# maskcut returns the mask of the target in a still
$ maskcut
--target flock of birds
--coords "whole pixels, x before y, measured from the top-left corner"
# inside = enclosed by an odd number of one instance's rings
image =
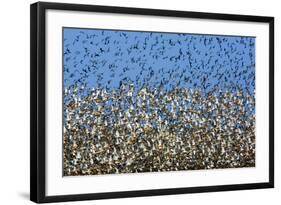
[[[224,168],[249,167],[255,166],[255,39],[251,37],[243,37],[140,32],[87,29],[76,29],[64,28],[64,90],[63,171],[65,176],[166,171]]]

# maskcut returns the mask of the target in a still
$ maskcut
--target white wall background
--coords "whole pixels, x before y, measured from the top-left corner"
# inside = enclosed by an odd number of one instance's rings
[[[29,4],[35,1],[11,0],[1,2],[0,11],[0,58],[1,62],[0,71],[0,169],[0,204],[33,204],[29,200]],[[77,202],[71,202],[66,204],[120,204],[124,205],[129,204],[203,204],[213,205],[226,204],[230,205],[245,204],[275,204],[280,201],[281,189],[281,165],[280,161],[281,149],[280,150],[281,141],[279,137],[281,134],[281,110],[279,105],[281,104],[281,96],[280,92],[281,84],[281,72],[279,69],[281,62],[278,57],[281,49],[280,41],[281,29],[281,16],[280,7],[277,0],[234,0],[230,1],[222,0],[171,0],[167,1],[161,0],[120,0],[116,1],[112,0],[86,0],[82,1],[74,0],[60,0],[60,2],[94,4],[120,6],[153,8],[194,11],[226,13],[256,15],[266,15],[275,17],[275,103],[275,166],[276,188],[272,189],[196,194],[134,198]]]

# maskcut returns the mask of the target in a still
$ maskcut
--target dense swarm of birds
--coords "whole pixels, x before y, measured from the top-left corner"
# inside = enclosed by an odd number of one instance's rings
[[[117,173],[127,173],[157,171],[189,170],[200,169],[246,167],[255,166],[255,119],[253,110],[255,106],[254,97],[241,91],[233,92],[216,92],[205,97],[200,91],[180,88],[175,89],[167,93],[155,88],[151,90],[143,88],[133,97],[134,85],[123,85],[119,90],[110,92],[98,89],[93,90],[90,95],[81,99],[75,89],[71,92],[67,90],[65,92],[71,95],[73,99],[65,106],[64,147],[64,175],[87,175]]]
[[[223,168],[251,167],[255,166],[255,98],[254,39],[250,37],[234,37],[180,34],[168,34],[145,32],[130,32],[97,30],[65,29],[64,50],[64,88],[63,172],[65,176],[164,171],[189,170]]]

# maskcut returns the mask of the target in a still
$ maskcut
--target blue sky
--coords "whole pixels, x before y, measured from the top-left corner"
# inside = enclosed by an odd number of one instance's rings
[[[166,90],[170,90],[176,87],[199,89],[203,92],[208,92],[216,87],[222,89],[234,89],[241,88],[248,91],[253,94],[255,89],[255,37],[249,37],[221,36],[210,35],[182,34],[130,31],[119,31],[95,29],[86,29],[64,28],[64,57],[64,86],[67,87],[76,84],[85,84],[89,88],[105,88],[109,90],[118,89],[121,84],[128,83],[134,84],[137,90],[144,86],[153,87],[163,86]]]

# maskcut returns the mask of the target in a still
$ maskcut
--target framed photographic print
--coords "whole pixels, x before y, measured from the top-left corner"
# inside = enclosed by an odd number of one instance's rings
[[[274,188],[274,17],[222,14],[164,10],[39,2],[31,5],[31,164],[30,199],[35,202],[53,202],[176,194],[266,188]]]

